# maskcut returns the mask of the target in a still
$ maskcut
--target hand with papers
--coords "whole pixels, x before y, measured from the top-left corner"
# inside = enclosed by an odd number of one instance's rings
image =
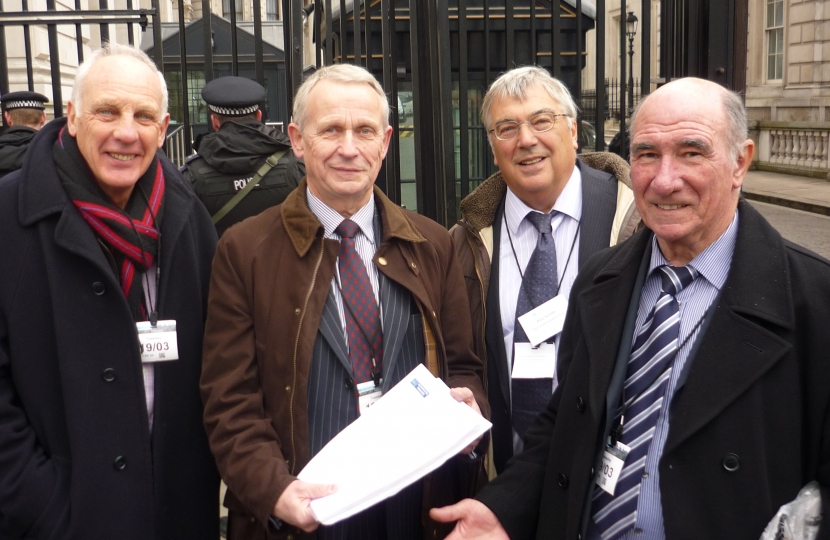
[[[314,499],[330,495],[338,490],[335,485],[328,485],[312,484],[299,480],[295,480],[288,485],[279,498],[274,509],[274,516],[283,521],[297,526],[306,532],[311,532],[317,529],[319,524],[315,518],[310,508],[310,503]]]
[[[477,414],[481,415],[481,411],[472,391],[466,387],[450,388],[450,394],[455,400],[463,403],[472,408]],[[463,455],[469,455],[478,446],[484,435],[483,433],[459,453]]]
[[[489,429],[491,424],[476,411],[477,405],[469,390],[456,388],[455,395],[463,401],[457,400],[443,381],[432,376],[425,366],[419,365],[354,422],[342,431],[323,448],[297,476],[301,481],[314,484],[335,484],[338,491],[328,496],[311,500],[310,507],[318,522],[329,525],[351,516],[393,495],[437,468],[453,456],[466,449]]]
[[[495,515],[485,504],[473,499],[465,499],[454,505],[438,509],[430,509],[430,517],[439,522],[449,523],[457,521],[456,526],[446,540],[509,540],[508,535]]]

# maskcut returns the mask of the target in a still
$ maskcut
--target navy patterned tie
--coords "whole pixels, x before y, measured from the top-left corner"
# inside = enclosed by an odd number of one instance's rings
[[[671,364],[677,352],[680,326],[679,306],[676,296],[698,276],[698,271],[691,266],[680,267],[662,266],[658,269],[662,282],[661,293],[634,341],[628,365],[623,395],[626,401],[621,442],[631,448],[625,462],[613,496],[598,487],[595,488],[593,505],[594,519],[603,540],[614,540],[626,533],[636,524],[637,506],[646,459],[663,403],[672,370]],[[615,425],[619,425],[622,407],[618,413]]]
[[[376,364],[375,370],[380,374],[383,352],[383,337],[378,307],[366,268],[355,247],[354,237],[360,230],[358,225],[347,218],[334,231],[341,236],[339,255],[339,270],[349,348],[349,355],[356,383],[361,383],[372,379],[374,357]]]
[[[530,342],[517,318],[556,296],[558,289],[558,276],[555,244],[552,236],[551,215],[537,212],[529,212],[526,217],[537,229],[540,234],[535,248],[526,267],[518,297],[514,330],[514,343]],[[523,438],[526,430],[540,411],[544,409],[550,399],[553,372],[549,378],[526,379],[513,379],[511,399],[512,403],[512,420],[514,429]]]

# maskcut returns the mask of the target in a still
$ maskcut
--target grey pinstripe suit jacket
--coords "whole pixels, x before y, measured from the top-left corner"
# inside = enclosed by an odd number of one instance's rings
[[[320,321],[313,352],[308,388],[309,433],[312,457],[318,452],[338,433],[358,417],[358,404],[353,385],[347,346],[334,294],[330,292]],[[423,323],[417,306],[405,288],[379,273],[379,284],[384,342],[382,369],[382,388],[385,393],[424,359]],[[421,509],[423,496],[421,482],[416,483],[374,508],[330,527],[320,527],[317,537],[322,540],[333,540],[385,538],[398,540],[422,538]],[[376,238],[381,238],[379,214],[375,220]]]

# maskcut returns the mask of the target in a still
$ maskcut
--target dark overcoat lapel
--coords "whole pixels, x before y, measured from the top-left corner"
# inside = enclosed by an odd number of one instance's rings
[[[578,159],[577,164],[582,176],[582,211],[580,221],[580,241],[578,263],[580,269],[593,254],[609,246],[612,227],[616,209],[617,199],[618,181],[613,175],[587,167]]]

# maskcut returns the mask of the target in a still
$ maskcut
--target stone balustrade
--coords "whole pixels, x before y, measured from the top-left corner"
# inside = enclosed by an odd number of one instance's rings
[[[759,122],[751,128],[758,137],[758,167],[767,165],[789,169],[800,169],[808,173],[820,173],[830,168],[830,125],[824,124],[785,122]]]

